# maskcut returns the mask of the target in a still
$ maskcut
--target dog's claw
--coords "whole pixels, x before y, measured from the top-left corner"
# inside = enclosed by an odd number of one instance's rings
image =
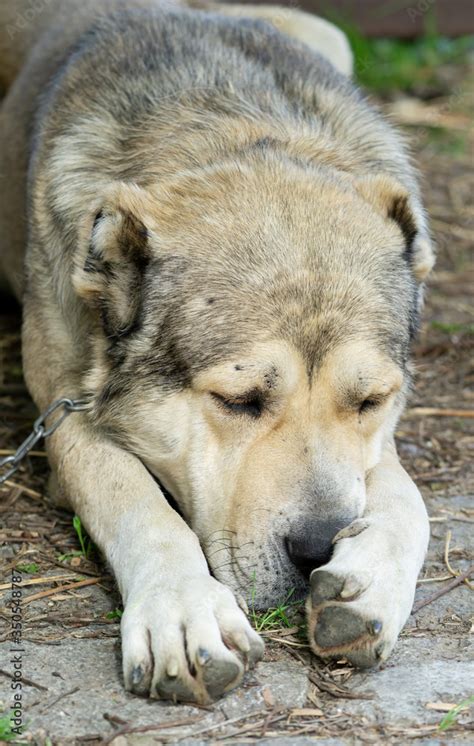
[[[228,689],[232,688],[240,682],[243,676],[243,666],[236,660],[213,660],[207,663],[202,673],[203,681],[207,691],[212,699],[216,698],[224,693]]]
[[[203,648],[199,648],[197,659],[198,657],[198,662],[201,666],[205,666],[206,665],[210,662],[211,658],[210,654],[207,650]]]
[[[125,685],[127,690],[139,696],[147,696],[149,691],[150,686],[151,672],[148,671],[140,664],[133,667],[129,676],[125,681]]]
[[[233,638],[233,642],[237,647],[239,652],[246,657],[249,653],[251,648],[250,647],[250,643],[246,634],[242,632],[238,632],[240,633],[235,634]]]
[[[167,676],[171,678],[175,678],[178,676],[179,670],[179,661],[175,658],[173,658],[168,664],[166,671]]]
[[[374,636],[377,636],[381,631],[383,626],[381,622],[377,620],[371,620],[371,621],[367,623],[367,628],[370,634]]]
[[[205,574],[190,582],[177,598],[175,593],[163,594],[158,615],[148,599],[160,595],[152,590],[128,603],[121,620],[124,676],[127,689],[135,693],[162,699],[207,704],[239,684],[243,677],[245,667],[253,665],[263,655],[263,643],[239,608],[230,590]],[[195,610],[195,614],[190,614],[189,609]],[[207,604],[210,597],[212,604]]]
[[[242,595],[238,594],[240,595],[236,595],[236,599],[239,606],[246,615],[250,614],[249,613],[249,609],[247,604],[245,600]]]
[[[259,637],[255,636],[252,640],[250,650],[248,657],[249,663],[252,668],[263,656],[264,652],[264,645],[263,640]]]
[[[143,670],[141,666],[137,666],[133,669],[131,678],[132,684],[133,685],[139,685],[143,678]]]
[[[363,588],[360,582],[356,578],[350,577],[345,580],[344,586],[340,594],[340,598],[346,601],[355,599],[363,592]]]
[[[227,643],[230,648],[236,651],[243,660],[245,665],[245,669],[251,668],[262,658],[264,651],[264,644],[261,638],[255,632],[251,635],[244,631],[237,631],[227,638]]]

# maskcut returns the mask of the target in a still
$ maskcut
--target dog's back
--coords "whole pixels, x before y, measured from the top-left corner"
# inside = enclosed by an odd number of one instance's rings
[[[83,0],[79,3],[74,0],[40,0],[36,2],[29,0],[2,0],[0,7],[0,85],[6,91],[22,69],[31,51],[42,37],[49,31],[56,29],[56,42],[58,47],[67,48],[90,25],[94,18],[122,8],[147,8],[153,6],[171,6],[173,0]],[[50,38],[47,43],[51,44],[53,40]],[[172,4],[178,5],[178,0]]]
[[[114,120],[120,100],[124,101],[123,112],[127,140],[135,132],[136,110],[156,119],[152,141],[147,135],[147,152],[157,152],[158,130],[197,111],[205,129],[218,113],[218,133],[231,109],[237,138],[241,138],[246,124],[259,122],[267,135],[285,141],[289,135],[296,157],[337,160],[345,170],[364,173],[375,168],[397,177],[415,195],[416,187],[411,169],[396,134],[363,100],[348,80],[321,56],[261,21],[179,9],[179,5],[148,0],[86,0],[79,8],[73,0],[48,0],[34,20],[20,14],[27,3],[7,2],[2,8],[1,65],[6,69],[5,86],[17,79],[2,108],[0,127],[0,172],[9,175],[7,195],[0,210],[0,233],[3,245],[0,250],[11,283],[19,296],[22,288],[22,256],[26,239],[25,222],[17,217],[26,215],[26,183],[35,120],[46,120],[35,116],[39,102],[48,103],[48,83],[56,80],[82,35],[102,16],[112,16],[80,42],[80,54],[75,55],[72,72],[61,76],[61,91],[49,113],[49,135],[34,141],[51,142],[66,119],[79,121],[89,102],[101,98],[93,113],[97,127],[91,135],[74,130],[69,156],[83,142],[82,159],[93,141],[100,156],[90,162],[96,170],[114,142],[107,124]],[[118,176],[132,179],[147,172],[139,152],[131,170],[124,165]],[[168,160],[171,171],[188,167],[183,159]],[[145,19],[135,10],[147,10]],[[118,152],[110,160],[117,163]]]
[[[236,6],[223,6],[198,0],[181,3],[177,0],[84,0],[80,4],[73,0],[44,0],[34,3],[29,0],[4,0],[0,5],[0,95],[12,89],[2,105],[0,112],[0,172],[8,175],[7,191],[0,201],[0,264],[17,296],[21,297],[23,282],[23,257],[26,241],[26,181],[35,113],[39,102],[47,96],[48,85],[55,77],[82,35],[101,17],[139,10],[158,11],[191,7],[208,8],[221,14],[238,17],[228,19],[228,23],[235,28],[242,24],[261,26],[261,22],[241,19],[247,15],[257,18],[261,15],[289,35],[298,39],[303,27],[307,36],[312,27],[313,50],[320,44],[327,49],[331,48],[329,30],[333,28],[334,65],[342,65],[350,72],[351,60],[350,52],[343,34],[325,22],[294,10],[267,6],[262,9],[252,6],[243,10]],[[218,68],[220,61],[212,53],[215,41],[210,37],[209,52]],[[86,78],[79,86],[86,97],[89,82]],[[263,50],[267,41],[264,34],[259,36],[258,44]],[[185,87],[192,87],[196,84],[191,75]],[[291,40],[288,39],[288,52],[291,56]],[[280,59],[281,65],[285,66],[285,59]],[[263,28],[272,29],[267,23]]]
[[[27,190],[26,177],[32,150],[31,142],[37,108],[51,82],[80,38],[97,19],[113,12],[135,8],[140,9],[178,6],[178,0],[85,0],[79,3],[74,0],[44,0],[34,3],[30,0],[3,0],[0,4],[0,96],[7,94],[0,108],[0,172],[6,176],[1,182],[0,215],[0,287],[3,291],[10,288],[19,299],[23,293],[24,275],[23,263],[27,236]]]

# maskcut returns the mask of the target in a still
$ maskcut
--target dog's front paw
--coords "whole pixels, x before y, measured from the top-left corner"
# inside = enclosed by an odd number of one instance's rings
[[[338,536],[333,558],[325,567],[314,570],[311,576],[311,594],[307,603],[309,640],[314,653],[325,658],[346,658],[356,666],[363,668],[377,665],[388,657],[396,642],[398,635],[410,612],[413,601],[417,574],[409,560],[395,550],[385,531],[379,527],[358,521]]]
[[[158,698],[203,703],[208,703],[239,684],[242,679],[245,668],[253,666],[262,656],[264,647],[261,639],[253,630],[230,590],[208,575],[200,575],[176,581],[172,588],[155,582],[130,596],[121,622],[124,678],[126,688],[136,694]]]

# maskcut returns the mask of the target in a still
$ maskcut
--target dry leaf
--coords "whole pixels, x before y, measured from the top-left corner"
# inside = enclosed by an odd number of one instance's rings
[[[275,703],[273,695],[269,687],[265,686],[262,691],[262,694],[264,702],[267,707],[273,707]]]
[[[323,710],[316,708],[297,708],[292,710],[289,716],[290,718],[295,717],[320,717],[324,715]]]
[[[433,710],[441,712],[448,712],[455,707],[456,707],[456,703],[448,703],[440,701],[435,702],[429,702],[424,706],[428,709]]]

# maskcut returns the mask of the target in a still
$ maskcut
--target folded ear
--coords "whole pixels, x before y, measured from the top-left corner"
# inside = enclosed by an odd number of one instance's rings
[[[380,176],[368,176],[357,179],[355,186],[359,194],[387,219],[395,221],[403,234],[405,242],[405,256],[412,269],[417,281],[423,282],[435,264],[435,256],[433,246],[429,234],[423,209],[417,198],[412,198],[406,189],[394,179],[389,176],[382,175]]]
[[[134,185],[120,184],[110,190],[91,212],[84,224],[73,278],[73,284],[78,295],[99,314],[106,334],[111,337],[122,336],[131,330],[136,322],[140,306],[142,280],[151,256],[150,242],[151,231],[148,227],[152,222],[149,217],[150,197],[145,191]]]

